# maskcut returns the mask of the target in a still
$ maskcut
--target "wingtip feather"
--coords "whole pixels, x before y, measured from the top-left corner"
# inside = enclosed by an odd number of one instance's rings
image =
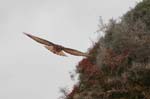
[[[22,33],[29,37],[32,37],[32,35],[24,32]]]

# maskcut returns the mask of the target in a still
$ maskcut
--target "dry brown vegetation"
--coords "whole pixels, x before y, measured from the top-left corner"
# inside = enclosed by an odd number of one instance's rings
[[[78,63],[76,72],[79,73],[79,83],[75,85],[74,90],[66,95],[66,99],[150,99],[150,0],[144,0],[138,4],[134,9],[132,9],[122,16],[121,21],[117,22],[115,20],[111,20],[109,24],[104,28],[105,36],[99,39],[99,41],[88,51],[91,57],[87,57]]]

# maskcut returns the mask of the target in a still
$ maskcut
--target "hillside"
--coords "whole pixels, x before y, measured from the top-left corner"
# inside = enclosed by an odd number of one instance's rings
[[[79,75],[79,82],[75,85],[73,90],[66,97],[66,99],[150,99],[150,0],[144,0],[135,7],[122,16],[121,21],[111,20],[104,28],[105,36],[100,38],[98,42],[96,42],[94,46],[89,49],[89,54],[92,56],[82,59],[76,67],[76,71]]]

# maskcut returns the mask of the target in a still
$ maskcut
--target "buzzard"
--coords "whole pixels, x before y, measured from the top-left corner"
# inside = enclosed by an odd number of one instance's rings
[[[86,53],[81,52],[77,50],[69,48],[56,44],[53,43],[44,39],[37,37],[27,33],[23,33],[34,40],[39,43],[43,44],[46,49],[47,49],[53,53],[61,56],[67,56],[64,52],[77,56],[83,56],[87,57],[90,56]]]

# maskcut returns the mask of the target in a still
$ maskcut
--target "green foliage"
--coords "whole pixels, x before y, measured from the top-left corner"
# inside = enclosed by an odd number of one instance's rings
[[[150,10],[150,1],[148,0],[143,0],[143,2],[139,3],[136,7],[127,13],[124,17],[125,21],[131,24],[137,21],[137,20],[141,20],[142,21],[146,24],[148,30],[149,28],[150,30],[150,22],[149,17],[150,19],[150,12],[149,14]]]
[[[79,73],[79,83],[75,86],[73,90],[65,99],[150,99],[150,0],[143,0],[143,2],[140,2],[137,6],[126,13],[122,18],[120,22],[116,22],[115,20],[110,20],[110,23],[106,27],[105,31],[105,36],[99,39],[99,41],[88,51],[91,56],[84,59],[77,65],[77,73]]]

